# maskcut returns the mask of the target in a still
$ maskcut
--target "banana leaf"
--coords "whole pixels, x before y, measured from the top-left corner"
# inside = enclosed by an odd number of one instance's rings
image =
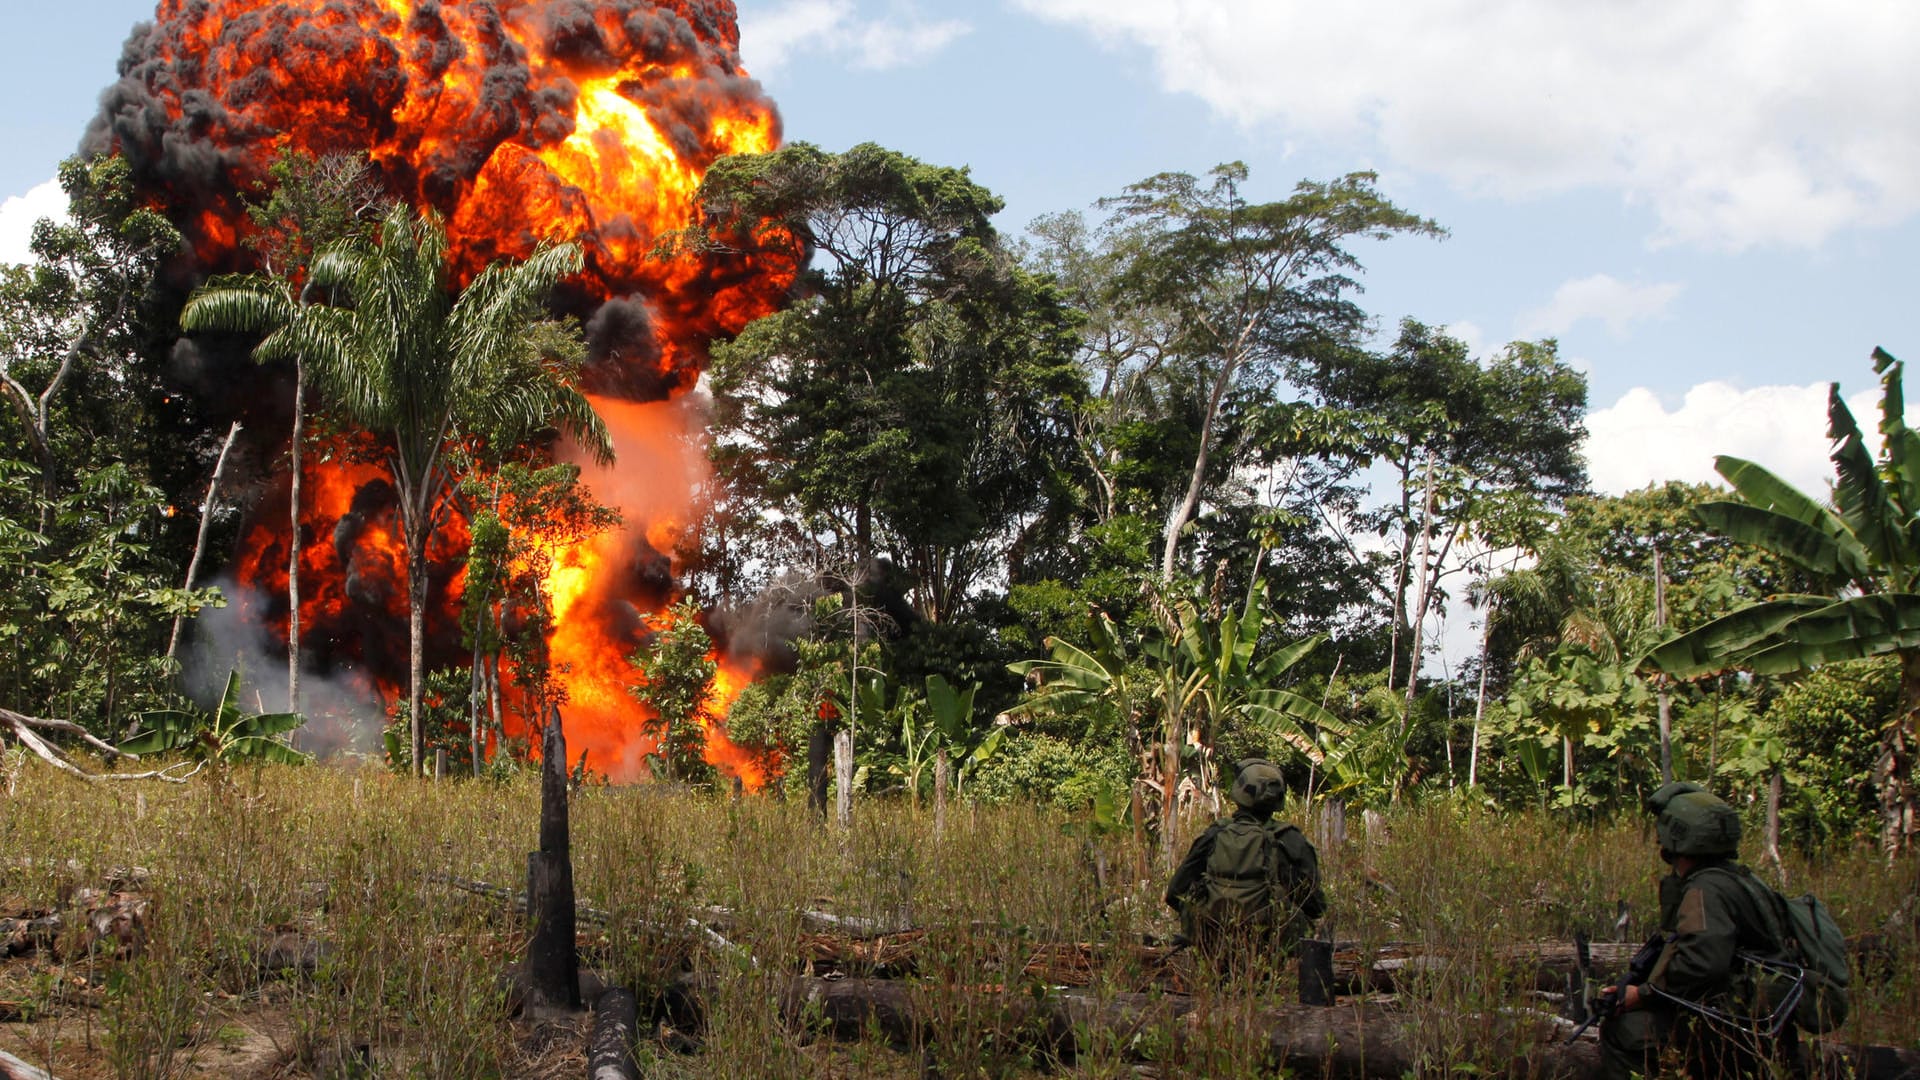
[[[1742,657],[1769,643],[1768,639],[1799,617],[1832,605],[1833,597],[1816,595],[1791,595],[1751,604],[1666,641],[1649,652],[1635,666],[1651,664],[1672,678],[1688,679],[1740,667]]]
[[[1784,558],[1818,576],[1860,583],[1869,579],[1871,573],[1866,552],[1854,537],[1842,530],[1837,534],[1797,519],[1787,514],[1741,502],[1715,501],[1696,506],[1695,513],[1708,528],[1737,542],[1754,545]]]
[[[1829,387],[1829,436],[1836,442],[1831,455],[1838,476],[1833,495],[1841,517],[1871,556],[1883,566],[1911,566],[1914,561],[1914,550],[1901,513],[1891,500],[1859,428],[1835,383]]]

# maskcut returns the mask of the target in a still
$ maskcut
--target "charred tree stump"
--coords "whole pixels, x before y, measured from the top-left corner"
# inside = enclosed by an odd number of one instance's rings
[[[617,986],[601,994],[594,1008],[594,1016],[589,1045],[589,1080],[639,1080],[639,1068],[633,1052],[638,1033],[638,1003],[634,992]]]
[[[828,812],[828,786],[832,756],[833,738],[832,730],[826,722],[820,721],[815,723],[809,734],[807,784],[809,808],[823,821]]]
[[[559,710],[550,710],[542,741],[542,798],[539,851],[529,853],[527,894],[533,929],[526,957],[527,994],[525,1005],[531,1011],[574,1011],[580,1009],[579,960],[576,939],[575,895],[571,871],[567,763],[564,735]]]

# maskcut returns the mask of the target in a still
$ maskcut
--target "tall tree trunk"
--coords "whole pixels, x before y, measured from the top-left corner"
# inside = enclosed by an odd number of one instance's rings
[[[1769,774],[1768,784],[1766,831],[1764,856],[1779,875],[1783,887],[1786,881],[1786,874],[1779,850],[1780,824],[1780,808],[1783,789],[1783,776],[1777,768]]]
[[[1198,445],[1188,484],[1181,501],[1170,512],[1164,531],[1161,565],[1161,580],[1168,583],[1172,580],[1176,562],[1179,534],[1196,513],[1204,488],[1205,473],[1210,457],[1211,441],[1223,399],[1241,359],[1240,344],[1236,343],[1233,353],[1228,358],[1211,390],[1199,434]]]
[[[1400,468],[1400,519],[1403,525],[1396,561],[1391,613],[1389,651],[1385,687],[1389,693],[1395,688],[1401,635],[1406,615],[1406,597],[1409,581],[1409,569],[1413,548],[1411,528],[1411,513],[1412,499],[1410,486],[1411,460]]]
[[[425,774],[423,709],[424,675],[424,622],[427,599],[427,573],[424,530],[409,526],[406,530],[409,582],[409,706],[412,770],[417,777]]]
[[[1432,451],[1428,450],[1426,466],[1425,489],[1419,547],[1419,559],[1416,567],[1420,580],[1420,600],[1412,621],[1408,671],[1403,710],[1403,730],[1410,724],[1417,691],[1418,677],[1422,659],[1424,619],[1426,615],[1431,591],[1431,576],[1428,566],[1431,556],[1431,528],[1434,506],[1434,471]]]
[[[304,360],[296,356],[296,386],[290,450],[290,530],[288,576],[289,621],[288,628],[288,710],[297,714],[300,710],[299,680],[301,615],[300,608],[300,562],[302,547],[303,448],[305,425],[304,421],[306,380]]]
[[[1657,714],[1662,784],[1671,783],[1673,779],[1671,740],[1671,694],[1663,682],[1657,696]],[[1664,631],[1668,623],[1665,579],[1661,549],[1656,545],[1653,551],[1653,570],[1655,581],[1655,620],[1657,628]]]
[[[202,505],[195,546],[186,571],[183,588],[192,591],[207,540],[212,512],[216,501],[218,488],[230,451],[242,429],[240,421],[234,421],[218,455],[211,477],[206,498]],[[183,619],[178,615],[173,622],[166,654],[169,661],[175,657]]]
[[[1469,770],[1468,787],[1477,785],[1477,762],[1480,745],[1480,733],[1485,711],[1492,622],[1497,601],[1490,598],[1483,620],[1483,630],[1480,655],[1480,669],[1471,747],[1469,757]]]
[[[471,761],[472,773],[477,778],[481,773],[481,700],[485,686],[483,654],[481,647],[481,638],[484,627],[485,611],[484,605],[476,623],[474,644],[471,655],[470,670],[469,712]]]
[[[855,774],[854,763],[854,745],[852,732],[843,728],[834,735],[834,747],[836,820],[842,828],[850,828],[852,819],[853,783]]]

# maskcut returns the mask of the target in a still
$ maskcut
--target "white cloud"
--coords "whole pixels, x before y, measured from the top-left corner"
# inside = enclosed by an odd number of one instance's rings
[[[1563,335],[1578,323],[1588,320],[1603,321],[1614,338],[1623,337],[1630,324],[1661,315],[1685,288],[1680,283],[1636,284],[1622,282],[1606,274],[1596,274],[1588,277],[1564,282],[1546,305],[1523,314],[1518,321],[1516,336],[1526,339]]]
[[[1013,0],[1037,17],[1085,28],[1109,43],[1133,43],[1151,50],[1166,89],[1196,95],[1222,114],[1246,124],[1275,122],[1287,139],[1336,139],[1473,191],[1512,197],[1602,185],[1652,208],[1661,225],[1657,239],[1735,250],[1754,244],[1816,245],[1841,227],[1892,223],[1920,210],[1920,132],[1909,120],[1920,107],[1920,80],[1912,76],[1911,57],[1920,35],[1920,5],[1871,0],[1807,4],[1798,0],[1618,0],[1432,0],[1416,3],[1371,0]]]
[[[741,11],[742,58],[750,70],[762,76],[775,72],[797,56],[828,54],[857,69],[884,70],[914,65],[933,56],[972,29],[966,22],[951,19],[933,20],[923,17],[912,4],[895,3],[886,16],[869,18],[853,0],[788,0],[772,7],[749,7]]]
[[[1586,452],[1592,486],[1601,493],[1620,494],[1669,480],[1722,483],[1712,464],[1716,455],[1725,454],[1754,461],[1810,494],[1824,495],[1832,476],[1826,415],[1829,389],[1826,384],[1740,388],[1715,380],[1689,389],[1679,407],[1670,411],[1646,388],[1631,389],[1612,406],[1589,413]],[[1877,453],[1878,388],[1847,396],[1847,403]]]
[[[42,218],[66,219],[68,201],[57,180],[49,180],[28,191],[25,195],[9,197],[0,206],[0,264],[25,263],[32,259],[29,247],[33,225]]]
[[[1484,330],[1476,323],[1464,320],[1448,324],[1443,328],[1445,333],[1465,345],[1469,356],[1476,358],[1485,357],[1492,353],[1493,349]]]

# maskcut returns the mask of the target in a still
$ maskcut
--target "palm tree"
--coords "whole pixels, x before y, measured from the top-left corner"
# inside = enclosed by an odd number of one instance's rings
[[[328,398],[341,415],[385,440],[400,508],[409,579],[409,701],[413,768],[424,769],[421,719],[428,541],[449,512],[446,450],[456,439],[478,436],[498,447],[530,440],[555,426],[565,429],[604,464],[612,460],[611,436],[572,378],[583,353],[577,325],[551,320],[544,306],[554,285],[583,266],[576,244],[545,245],[524,262],[491,264],[463,290],[455,288],[446,259],[446,234],[437,216],[396,206],[384,217],[376,240],[351,240],[324,250],[311,268],[314,284],[344,306],[323,305],[306,312],[318,354],[328,358],[316,374]]]
[[[1831,505],[1808,496],[1756,464],[1724,455],[1716,459],[1716,468],[1741,498],[1701,505],[1697,512],[1708,527],[1734,540],[1756,545],[1804,570],[1828,587],[1825,593],[1783,595],[1750,604],[1661,644],[1646,659],[1672,677],[1690,678],[1735,668],[1759,674],[1788,674],[1825,664],[1888,654],[1898,657],[1901,679],[1896,710],[1883,729],[1875,777],[1882,817],[1882,846],[1889,857],[1912,846],[1919,827],[1913,778],[1916,712],[1920,712],[1920,433],[1906,426],[1901,362],[1877,348],[1873,364],[1883,383],[1880,457],[1874,459],[1835,382],[1830,389],[1828,412],[1836,474]]]

